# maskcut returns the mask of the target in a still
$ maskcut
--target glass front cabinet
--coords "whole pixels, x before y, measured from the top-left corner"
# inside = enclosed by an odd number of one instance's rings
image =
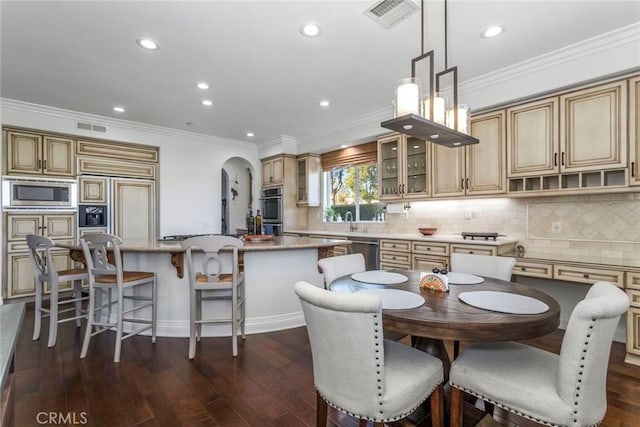
[[[379,194],[380,192],[380,200],[399,200],[417,198],[424,198],[430,196],[430,174],[429,167],[430,163],[428,146],[425,141],[405,135],[397,134],[392,134],[378,139]]]

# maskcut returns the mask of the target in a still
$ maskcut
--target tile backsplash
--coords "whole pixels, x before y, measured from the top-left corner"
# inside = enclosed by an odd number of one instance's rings
[[[437,234],[451,235],[466,231],[491,231],[517,239],[527,250],[568,253],[576,255],[587,254],[620,257],[640,257],[640,193],[622,193],[616,194],[522,198],[465,199],[459,200],[442,200],[411,202],[411,208],[405,213],[389,213],[384,224],[376,223],[360,223],[359,230],[366,229],[370,232],[417,233],[417,227],[438,227]],[[310,208],[308,222],[310,230],[349,231],[346,223],[323,223],[320,208]]]

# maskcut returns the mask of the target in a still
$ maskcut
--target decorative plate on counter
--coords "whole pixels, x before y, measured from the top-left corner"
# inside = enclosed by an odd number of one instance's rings
[[[407,276],[397,273],[390,272],[383,270],[371,270],[368,271],[352,274],[351,277],[354,280],[361,282],[373,284],[388,285],[404,283],[408,280]]]

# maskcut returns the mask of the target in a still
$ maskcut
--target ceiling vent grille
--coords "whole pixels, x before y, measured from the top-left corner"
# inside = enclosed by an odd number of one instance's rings
[[[412,0],[382,0],[377,2],[364,13],[384,27],[388,29],[405,19],[412,14],[419,10],[419,6]]]

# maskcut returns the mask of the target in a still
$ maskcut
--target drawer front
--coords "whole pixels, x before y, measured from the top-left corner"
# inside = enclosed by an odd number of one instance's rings
[[[101,141],[92,141],[78,140],[77,145],[77,154],[83,156],[83,155],[104,158],[106,157],[115,159],[132,160],[158,163],[158,150],[156,147],[130,144],[119,144],[111,142]]]
[[[624,288],[624,272],[622,271],[601,269],[594,269],[577,266],[566,266],[556,264],[554,267],[554,279],[570,281],[575,282],[592,284],[598,281],[605,281],[610,282],[621,288]]]
[[[410,265],[408,263],[406,264],[399,263],[381,262],[380,265],[380,269],[385,270],[406,270],[410,269]]]
[[[334,246],[333,248],[333,252],[334,256],[340,256],[347,255],[348,251],[346,246]]]
[[[78,171],[82,174],[103,175],[119,177],[144,178],[151,179],[155,179],[156,173],[156,165],[151,163],[147,164],[128,161],[122,161],[87,157],[85,158],[78,158]]]
[[[551,279],[553,276],[553,265],[544,263],[526,262],[517,261],[513,269],[513,274],[515,275],[533,277],[546,278]]]
[[[631,306],[640,308],[640,291],[636,290],[627,290],[627,293],[629,297]]]
[[[393,240],[381,239],[380,242],[380,247],[381,251],[388,250],[399,252],[399,251],[406,252],[411,252],[411,242],[402,240]]]
[[[635,289],[639,289],[640,291],[640,272],[627,272],[626,275],[626,280],[625,284],[626,288]]]
[[[482,255],[497,256],[497,248],[493,246],[473,245],[451,244],[451,253],[458,253],[473,254]]]
[[[445,243],[433,243],[421,242],[414,241],[412,244],[412,253],[417,254],[415,253],[428,255],[449,256],[449,244]]]
[[[416,270],[422,271],[429,272],[435,267],[448,269],[448,258],[446,257],[431,256],[427,255],[415,254],[412,257],[412,264],[411,269]]]
[[[411,255],[408,253],[396,252],[384,251],[380,251],[380,260],[381,264],[384,263],[389,263],[397,265],[402,265],[407,267],[405,268],[411,268]]]

